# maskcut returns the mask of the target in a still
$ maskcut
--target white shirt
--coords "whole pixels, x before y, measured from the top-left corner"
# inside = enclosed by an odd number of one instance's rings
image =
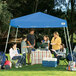
[[[46,41],[45,40],[41,43],[50,43],[50,40]]]
[[[45,41],[45,40],[41,43],[48,43],[46,44],[50,43],[49,39],[48,41]],[[46,47],[46,49],[48,49],[48,45]]]
[[[63,52],[62,51],[58,53],[58,56],[62,56],[64,59],[66,56],[66,47],[65,49],[64,47]]]
[[[16,50],[15,50],[11,48],[9,51],[9,53],[11,60],[17,53],[18,57],[19,55],[16,47]]]
[[[53,51],[59,56],[62,56],[64,59],[66,56],[66,47],[65,49],[64,47],[63,52],[59,50],[57,53],[55,50],[51,49]]]

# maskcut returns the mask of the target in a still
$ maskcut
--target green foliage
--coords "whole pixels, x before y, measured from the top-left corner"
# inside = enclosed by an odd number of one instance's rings
[[[0,1],[0,27],[1,31],[0,32],[3,33],[8,31],[8,28],[10,20],[12,16],[12,14],[8,11],[8,7],[6,1],[2,2],[4,1]]]
[[[68,10],[68,14],[66,16],[64,11],[63,13],[61,10],[54,10],[53,8],[55,7],[54,2],[54,0],[0,0],[0,26],[1,32],[7,32],[7,27],[8,29],[9,22],[11,18],[14,18],[26,15],[30,14],[35,12],[36,9],[36,12],[41,11],[41,12],[45,12],[45,10],[47,14],[50,14],[57,17],[65,19],[66,18],[68,22],[68,23],[70,30],[71,28],[70,33],[72,32],[75,32],[76,27],[75,29],[76,21],[75,22],[76,15],[76,11],[74,11],[73,20],[72,26],[71,23],[71,10],[66,9]],[[45,31],[44,34],[47,34],[48,33],[50,37],[50,32],[53,32],[53,29],[48,29],[48,32],[46,32],[46,29],[44,29],[39,32],[41,32]],[[18,32],[22,32],[23,30],[23,32],[27,32],[28,29],[25,30],[24,28],[22,31],[21,30]],[[64,31],[59,31],[62,32]]]
[[[33,12],[34,0],[10,0],[12,1],[8,0],[7,1],[9,11],[13,14],[14,18],[17,17],[21,16],[32,13]]]

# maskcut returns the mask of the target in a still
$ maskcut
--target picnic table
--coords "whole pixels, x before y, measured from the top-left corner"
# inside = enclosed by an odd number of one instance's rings
[[[39,51],[38,50],[36,51],[32,51],[31,56],[31,63],[32,65],[37,64],[42,64],[43,57],[44,58],[48,58],[52,57],[50,50],[46,51],[46,50],[41,51],[43,50]]]

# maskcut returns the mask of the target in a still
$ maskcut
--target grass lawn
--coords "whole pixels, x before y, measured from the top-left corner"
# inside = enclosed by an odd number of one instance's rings
[[[13,65],[12,69],[8,70],[0,70],[0,76],[76,76],[76,72],[68,71],[66,71],[66,69],[67,65],[65,63],[63,66],[63,62],[64,61],[60,61],[60,64],[62,64],[62,65],[58,65],[55,69],[55,67],[44,67],[41,65],[34,65],[24,66],[21,68],[16,69]]]

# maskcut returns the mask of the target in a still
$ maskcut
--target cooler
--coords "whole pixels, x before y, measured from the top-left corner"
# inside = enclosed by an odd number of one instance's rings
[[[56,67],[57,65],[57,58],[44,58],[42,62],[42,65],[46,67]]]

